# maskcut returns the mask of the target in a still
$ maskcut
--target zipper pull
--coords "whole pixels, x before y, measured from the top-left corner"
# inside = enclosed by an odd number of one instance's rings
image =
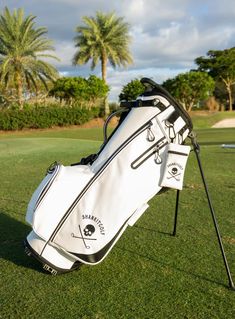
[[[165,124],[168,129],[168,132],[170,140],[173,141],[176,136],[175,129],[174,130],[174,125],[171,123],[167,121],[165,121]]]
[[[51,164],[48,168],[46,172],[46,176],[48,174],[52,174],[56,168],[59,164],[56,160],[55,162]]]
[[[159,149],[160,148],[156,147],[155,155],[154,159],[155,163],[159,165],[160,164],[162,163],[162,159],[159,154]]]
[[[155,137],[150,127],[147,129],[147,141],[152,142],[155,140]]]

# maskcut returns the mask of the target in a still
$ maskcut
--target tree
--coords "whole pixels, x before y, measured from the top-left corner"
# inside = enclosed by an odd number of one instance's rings
[[[95,103],[95,100],[102,98],[103,98],[107,95],[109,91],[109,87],[104,80],[99,78],[94,75],[90,75],[90,77],[86,80],[87,84],[87,96],[88,100],[94,103]]]
[[[72,100],[76,100],[76,99],[80,98],[80,100],[85,100],[83,99],[87,97],[85,92],[86,88],[86,83],[84,78],[80,77],[63,77],[56,80],[52,89],[50,90],[49,94],[56,97],[56,98],[60,98],[60,100],[64,99],[64,100],[72,102]]]
[[[191,111],[193,106],[197,105],[200,101],[204,100],[213,94],[214,86],[215,88],[215,83],[211,76],[204,72],[194,71],[189,72],[177,75],[174,79],[169,79],[163,83],[163,86],[180,102],[187,111]]]
[[[50,94],[58,98],[66,100],[71,103],[77,100],[81,104],[85,103],[90,105],[94,105],[99,99],[103,98],[108,94],[109,88],[107,84],[101,79],[93,75],[92,75],[87,79],[80,77],[66,77],[60,78],[54,82],[54,87],[50,90]]]
[[[144,92],[145,88],[143,84],[137,79],[135,79],[133,80],[127,84],[128,85],[123,86],[122,90],[119,96],[119,100],[121,101],[124,100],[128,101],[135,100],[138,96]]]
[[[53,55],[48,54],[47,52],[53,50],[52,43],[49,39],[44,36],[47,32],[47,28],[43,27],[36,28],[34,21],[36,17],[31,15],[24,17],[24,10],[22,9],[14,10],[12,14],[6,7],[0,17],[0,79],[6,88],[11,87],[16,89],[18,102],[21,109],[23,105],[23,97],[27,90],[31,90],[33,87],[37,92],[37,83],[41,81],[46,88],[47,86],[46,80],[54,81],[58,77],[58,73],[56,69],[47,62],[40,58],[57,58]]]
[[[232,107],[234,99],[233,96],[233,87],[235,83],[235,47],[229,49],[223,50],[212,50],[208,51],[207,56],[209,57],[198,57],[195,61],[201,71],[206,71],[210,75],[216,80],[223,83],[226,89],[228,96],[229,106],[229,110],[232,111]]]
[[[129,31],[129,26],[122,17],[118,17],[113,13],[106,14],[101,12],[97,12],[95,17],[90,17],[84,16],[83,19],[84,25],[76,27],[77,36],[75,38],[75,45],[78,49],[73,58],[73,65],[81,64],[80,65],[86,64],[90,60],[92,60],[91,65],[91,69],[94,69],[99,61],[101,62],[102,79],[106,82],[107,72],[107,63],[109,62],[114,69],[117,66],[126,66],[132,62],[132,58],[129,49],[130,40]],[[108,101],[106,97],[105,110],[105,114],[109,113]]]

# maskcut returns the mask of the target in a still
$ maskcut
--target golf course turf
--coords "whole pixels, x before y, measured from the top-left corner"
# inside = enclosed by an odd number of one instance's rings
[[[42,319],[60,319],[66,318],[73,319],[150,319],[185,318],[226,319],[235,318],[235,292],[229,289],[227,277],[195,157],[192,151],[187,165],[183,190],[180,196],[177,236],[172,236],[176,190],[170,190],[151,199],[149,208],[133,227],[129,227],[103,262],[95,266],[82,265],[80,269],[65,275],[52,276],[44,272],[37,261],[25,255],[22,243],[31,228],[25,223],[25,213],[29,199],[43,177],[48,166],[55,160],[65,165],[77,162],[83,157],[97,151],[102,143],[102,129],[67,129],[31,131],[0,134],[0,291],[0,319],[23,319],[33,318]],[[197,129],[198,141],[201,145],[201,160],[217,218],[231,272],[235,279],[235,149],[225,149],[220,146],[224,143],[235,144],[235,128],[227,129]]]

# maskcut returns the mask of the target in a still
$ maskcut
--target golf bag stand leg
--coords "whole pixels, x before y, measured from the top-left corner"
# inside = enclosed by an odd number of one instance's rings
[[[208,203],[212,217],[216,233],[220,248],[223,259],[227,274],[229,282],[229,287],[233,290],[235,291],[235,285],[234,285],[230,270],[225,253],[220,233],[216,217],[215,212],[213,208],[212,203],[209,192],[206,182],[202,167],[202,166],[199,154],[200,154],[200,147],[196,140],[196,135],[192,132],[190,136],[188,137],[190,137],[197,160],[202,180],[206,194],[208,202]],[[177,205],[178,207],[178,202]]]
[[[180,190],[177,190],[176,195],[176,201],[175,210],[174,223],[174,227],[173,231],[172,236],[176,236],[177,221],[178,215],[179,199],[180,194]]]

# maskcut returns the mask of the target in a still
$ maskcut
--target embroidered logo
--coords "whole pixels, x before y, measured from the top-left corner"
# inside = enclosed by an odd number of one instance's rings
[[[82,240],[84,245],[86,249],[90,249],[90,247],[87,243],[87,241],[94,240],[98,240],[95,238],[90,238],[95,231],[95,227],[92,225],[87,225],[83,231],[83,233],[81,227],[79,224],[78,228],[79,226],[79,231],[80,235],[78,235],[78,236],[73,233],[71,233],[71,236],[74,238],[80,239]],[[87,226],[92,226],[92,228],[90,227]]]
[[[101,220],[93,215],[89,214],[83,214],[82,216],[82,220],[87,220],[87,222],[93,223],[97,225],[99,229],[99,231],[101,235],[105,235],[105,229],[103,224]]]
[[[92,235],[95,231],[95,227],[93,225],[89,224],[84,228],[83,232],[85,237],[86,236],[92,236]]]
[[[82,240],[83,243],[86,249],[90,249],[91,248],[89,244],[90,241],[96,241],[97,239],[98,238],[93,238],[101,235],[105,235],[105,229],[103,223],[96,217],[92,215],[88,214],[83,214],[81,224],[78,225],[78,230],[79,230],[78,234],[71,233],[71,237]]]
[[[169,170],[168,169],[169,177],[168,175],[167,179],[173,179],[177,181],[178,183],[180,180],[181,176],[181,172],[183,169],[183,168],[180,164],[173,162],[175,163],[172,163],[168,165],[167,166]]]

